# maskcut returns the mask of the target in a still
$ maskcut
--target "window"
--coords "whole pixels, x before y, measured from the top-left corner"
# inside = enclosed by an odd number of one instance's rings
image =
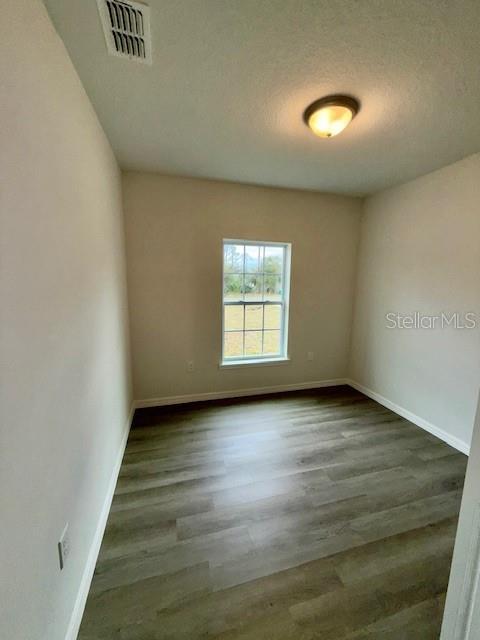
[[[266,360],[281,360],[287,358],[288,308],[290,253],[290,244],[277,243],[224,240],[223,267],[223,364],[227,364]]]

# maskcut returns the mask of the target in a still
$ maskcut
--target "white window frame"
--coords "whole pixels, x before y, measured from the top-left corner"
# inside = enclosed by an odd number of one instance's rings
[[[221,358],[220,367],[230,367],[250,365],[268,365],[285,363],[289,361],[288,350],[288,336],[290,289],[291,251],[291,243],[285,242],[261,241],[255,241],[240,239],[223,239],[222,246],[222,311]],[[282,309],[280,342],[281,348],[279,355],[264,354],[257,356],[245,356],[225,357],[224,353],[225,315],[225,305],[254,305],[279,304],[279,302],[263,302],[254,301],[226,302],[224,295],[225,270],[224,249],[227,244],[268,247],[282,247],[284,250],[283,254],[284,258],[282,274],[282,290],[283,294],[281,302]],[[245,275],[245,263],[243,273]],[[243,331],[245,332],[245,325]]]

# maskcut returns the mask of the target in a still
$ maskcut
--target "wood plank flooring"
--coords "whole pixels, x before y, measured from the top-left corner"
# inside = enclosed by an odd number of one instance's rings
[[[467,459],[464,455],[349,387],[336,387],[325,390],[137,411],[130,435],[79,636],[80,640],[368,640],[438,640]]]

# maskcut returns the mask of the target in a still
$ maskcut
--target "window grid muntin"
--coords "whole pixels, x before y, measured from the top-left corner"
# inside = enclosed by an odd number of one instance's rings
[[[235,241],[223,240],[223,269],[222,296],[223,300],[222,341],[222,361],[229,362],[248,360],[259,360],[286,356],[286,338],[285,331],[288,302],[287,279],[289,275],[288,269],[290,244],[286,243],[267,243],[243,241]],[[225,335],[229,333],[240,333],[239,329],[225,330],[225,307],[243,305],[242,355],[225,356]],[[245,337],[248,332],[260,331],[258,329],[246,329],[246,321],[245,314],[247,305],[262,306],[262,353],[258,355],[249,355],[245,353]],[[225,247],[243,247],[243,272],[225,271]],[[229,275],[241,275],[243,284],[241,295],[242,299],[228,301],[225,297],[225,277]],[[265,248],[282,249],[282,259],[281,274],[265,270]],[[262,277],[261,300],[245,300],[245,276]],[[280,306],[280,329],[265,329],[265,308],[268,305]],[[282,296],[277,300],[265,300],[265,276],[279,277],[281,294],[273,294]],[[264,353],[265,345],[265,331],[279,332],[279,350],[274,353]],[[257,268],[261,268],[261,272],[245,271],[248,245],[260,248],[257,255]]]

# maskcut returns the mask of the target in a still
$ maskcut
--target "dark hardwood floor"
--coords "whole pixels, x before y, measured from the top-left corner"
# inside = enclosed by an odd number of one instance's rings
[[[203,640],[438,640],[467,458],[442,442],[347,386],[317,391],[137,411],[132,428],[79,636],[81,640]]]

